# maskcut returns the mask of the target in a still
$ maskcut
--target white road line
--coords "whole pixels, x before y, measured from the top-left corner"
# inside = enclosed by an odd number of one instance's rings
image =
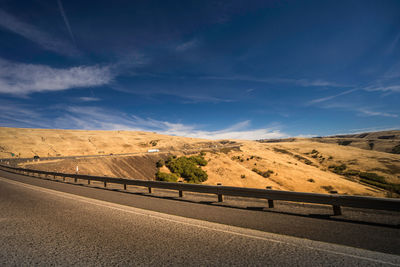
[[[400,266],[400,256],[350,247],[342,245],[332,244],[324,242],[276,234],[255,230],[205,221],[157,212],[113,203],[80,196],[28,184],[0,177],[0,181],[16,185],[41,192],[73,200],[119,211],[152,218],[204,229],[233,235],[287,245],[321,251],[327,253],[364,260],[377,263],[395,266]],[[353,254],[345,253],[351,250]]]

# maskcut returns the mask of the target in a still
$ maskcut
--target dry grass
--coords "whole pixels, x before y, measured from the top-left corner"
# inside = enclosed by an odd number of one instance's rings
[[[297,139],[291,142],[263,143],[252,141],[236,141],[235,145],[240,143],[240,149],[227,149],[221,142],[190,138],[176,137],[144,132],[114,131],[94,131],[48,130],[0,128],[0,156],[9,157],[11,152],[22,157],[45,156],[91,155],[146,152],[147,149],[156,148],[179,156],[194,151],[222,149],[222,152],[207,152],[205,158],[209,161],[207,166],[202,168],[208,172],[208,179],[204,184],[213,184],[220,183],[224,185],[263,188],[270,186],[274,189],[322,193],[328,193],[327,188],[342,194],[381,196],[385,196],[387,192],[360,183],[356,180],[332,172],[328,166],[344,164],[350,169],[366,172],[373,172],[385,177],[388,182],[395,183],[400,183],[400,155],[361,149],[354,147],[335,144],[315,142],[309,139]],[[136,156],[114,156],[110,157],[60,160],[45,163],[25,165],[33,168],[69,172],[74,172],[75,166],[79,165],[80,173],[111,176],[128,177],[138,179],[154,179],[155,163],[159,158],[165,158],[166,154],[159,154],[145,155],[143,153]],[[254,168],[263,171],[273,170],[269,178],[265,178],[251,170]],[[157,140],[156,147],[151,144],[151,140]],[[162,172],[168,172],[167,168],[163,167]]]

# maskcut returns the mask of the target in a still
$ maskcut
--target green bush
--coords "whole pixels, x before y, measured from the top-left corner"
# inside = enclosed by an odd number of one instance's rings
[[[183,178],[188,182],[199,183],[206,181],[208,177],[207,173],[203,170],[202,170],[200,166],[204,166],[208,163],[202,156],[198,156],[186,157],[183,156],[178,158],[170,157],[165,163],[166,167],[174,174],[178,175]]]
[[[166,173],[158,171],[156,174],[156,178],[158,181],[173,182],[177,182],[178,178],[179,177],[174,174]]]
[[[246,177],[243,173],[241,176],[242,179],[246,178]]]

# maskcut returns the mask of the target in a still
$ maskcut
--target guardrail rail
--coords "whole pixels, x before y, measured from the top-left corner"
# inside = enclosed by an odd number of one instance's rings
[[[329,194],[323,194],[299,192],[286,191],[266,189],[246,188],[217,185],[218,186],[195,184],[154,181],[136,180],[121,178],[116,178],[97,176],[93,176],[77,174],[69,174],[36,170],[0,165],[0,169],[16,173],[37,176],[42,175],[47,178],[50,176],[54,178],[60,177],[65,181],[66,178],[73,178],[75,183],[79,180],[86,180],[89,185],[91,181],[99,181],[104,183],[104,187],[107,187],[107,183],[122,184],[126,190],[128,185],[147,187],[150,194],[153,188],[176,190],[179,192],[179,197],[183,197],[183,191],[202,193],[214,194],[218,196],[218,201],[223,202],[223,195],[265,199],[268,200],[268,207],[273,209],[275,200],[284,201],[297,202],[332,205],[334,215],[342,215],[341,207],[349,207],[393,211],[400,212],[400,199],[381,198],[349,195]]]

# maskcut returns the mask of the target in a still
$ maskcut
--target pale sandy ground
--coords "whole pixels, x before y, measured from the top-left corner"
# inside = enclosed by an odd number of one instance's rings
[[[347,179],[328,170],[328,165],[345,163],[349,169],[374,172],[384,176],[389,182],[400,183],[400,155],[386,153],[333,144],[314,142],[308,139],[300,139],[295,142],[263,143],[252,141],[232,140],[241,145],[241,151],[207,152],[205,157],[210,162],[203,169],[207,171],[209,177],[205,184],[215,184],[220,183],[224,185],[263,188],[270,186],[274,189],[308,192],[326,193],[330,191],[321,187],[328,186],[342,194],[381,196],[385,196],[386,192]],[[206,149],[214,149],[224,147],[219,141],[213,141],[191,138],[178,137],[142,132],[116,131],[95,131],[49,130],[0,128],[0,156],[5,157],[10,157],[9,152],[26,157],[31,157],[36,154],[44,156],[96,155],[143,152],[153,148],[179,155],[188,151],[200,151]],[[156,170],[153,165],[158,158],[164,158],[165,154],[155,155],[151,158],[119,157],[118,156],[77,160],[67,160],[36,164],[27,164],[26,167],[68,172],[72,173],[75,165],[79,164],[80,173],[146,179],[155,179],[151,174]],[[252,171],[253,167],[263,171],[271,170],[275,172],[269,177],[265,178]],[[312,165],[307,165],[293,156],[299,155],[312,161]],[[318,158],[314,160],[309,153],[314,149],[318,151]],[[276,152],[274,148],[285,149],[294,155]],[[152,140],[157,140],[157,146],[150,145]],[[244,160],[231,159],[238,156]],[[323,156],[325,161],[320,162]],[[147,164],[147,168],[141,168]]]

